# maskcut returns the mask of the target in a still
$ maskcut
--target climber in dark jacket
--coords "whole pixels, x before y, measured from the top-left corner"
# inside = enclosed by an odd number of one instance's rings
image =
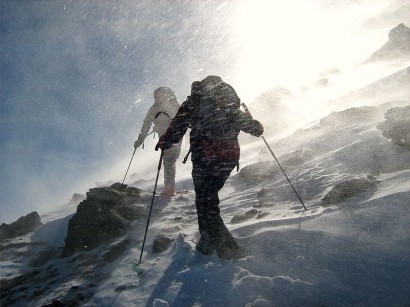
[[[219,256],[226,259],[233,259],[242,257],[242,251],[225,225],[220,215],[218,191],[223,187],[231,172],[239,164],[240,150],[238,139],[239,132],[243,131],[258,137],[263,134],[263,127],[260,122],[253,119],[251,115],[240,110],[240,100],[233,88],[219,77],[215,76],[209,76],[200,82],[196,81],[192,85],[191,94],[181,106],[164,135],[159,140],[156,149],[166,150],[182,139],[188,128],[191,128],[190,138],[191,158],[193,165],[192,174],[195,190],[199,229],[201,236],[196,248],[205,254],[211,254],[216,250]]]

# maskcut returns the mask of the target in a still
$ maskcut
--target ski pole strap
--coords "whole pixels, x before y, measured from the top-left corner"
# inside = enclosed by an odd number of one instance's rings
[[[250,113],[248,108],[247,107],[245,103],[241,103],[242,106],[247,114],[251,115],[251,113]]]
[[[182,162],[184,165],[186,163],[189,156],[191,152],[191,149],[189,149],[188,153],[187,153]]]

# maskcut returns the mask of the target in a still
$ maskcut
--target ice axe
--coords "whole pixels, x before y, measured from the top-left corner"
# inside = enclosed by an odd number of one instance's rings
[[[300,202],[305,210],[307,210],[306,206],[293,185],[282,167],[278,160],[276,156],[267,142],[263,135],[261,136],[263,140],[271,154],[277,163],[282,172],[290,185],[295,193]],[[242,106],[247,114],[251,115],[245,103],[241,103]]]

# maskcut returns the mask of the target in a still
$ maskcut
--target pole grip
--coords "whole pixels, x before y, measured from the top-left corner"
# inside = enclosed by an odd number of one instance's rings
[[[247,108],[246,104],[242,102],[241,104],[247,114],[251,115],[251,113],[250,113],[248,108]]]

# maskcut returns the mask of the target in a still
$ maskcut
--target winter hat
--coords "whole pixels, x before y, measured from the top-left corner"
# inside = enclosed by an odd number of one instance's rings
[[[154,92],[154,97],[155,101],[165,101],[176,98],[174,92],[168,87],[158,87]]]

